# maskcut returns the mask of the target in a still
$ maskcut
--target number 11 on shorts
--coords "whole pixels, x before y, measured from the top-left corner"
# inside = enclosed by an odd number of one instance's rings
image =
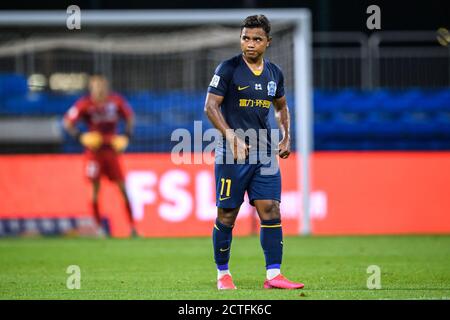
[[[219,200],[225,200],[229,198],[230,198],[231,184],[231,179],[229,179],[221,178],[221,187],[220,196]],[[226,183],[226,190],[225,197],[223,197],[224,195],[224,191],[225,185]]]

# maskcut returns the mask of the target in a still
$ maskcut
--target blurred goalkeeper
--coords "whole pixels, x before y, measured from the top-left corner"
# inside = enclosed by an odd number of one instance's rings
[[[80,98],[67,112],[64,117],[64,126],[68,133],[85,147],[86,161],[85,173],[93,185],[92,202],[92,210],[97,224],[99,236],[105,233],[102,227],[98,199],[100,187],[100,177],[105,176],[117,184],[124,199],[131,228],[132,235],[136,235],[129,198],[126,191],[123,172],[120,163],[119,155],[126,149],[133,130],[134,122],[133,112],[123,97],[110,91],[108,80],[102,75],[92,75],[89,80],[89,95]],[[117,135],[117,124],[122,117],[126,122],[125,135]],[[82,133],[77,129],[76,124],[80,120],[85,122],[88,126],[88,132]]]

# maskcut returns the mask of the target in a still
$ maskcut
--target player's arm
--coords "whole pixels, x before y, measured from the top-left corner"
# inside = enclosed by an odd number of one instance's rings
[[[96,150],[102,145],[103,141],[101,134],[95,131],[91,131],[86,133],[81,133],[77,127],[76,128],[76,123],[85,115],[85,111],[84,104],[83,100],[79,100],[75,105],[71,107],[65,115],[63,121],[63,127],[69,134],[71,136],[85,147],[92,150]]]
[[[289,109],[287,103],[286,96],[279,97],[281,98],[274,99],[273,103],[275,108],[275,116],[279,127],[282,133],[282,139],[279,145],[279,156],[284,159],[289,157],[291,151],[290,132],[290,114]]]
[[[68,134],[76,140],[80,140],[79,139],[81,133],[76,127],[73,123],[66,119],[63,120],[63,125],[64,129],[68,132]]]
[[[125,122],[125,130],[124,135],[115,135],[112,140],[111,143],[114,149],[118,152],[124,152],[128,146],[133,133],[135,121],[134,114],[131,107],[125,99],[121,96],[115,94],[114,99],[116,99],[117,104],[119,107],[119,113],[121,117]]]
[[[126,99],[124,97],[117,95],[116,97],[120,109],[119,110],[121,116],[125,121],[125,135],[130,139],[132,136],[134,128],[135,122],[135,116],[133,111],[130,105]]]
[[[78,106],[74,105],[68,110],[63,119],[63,127],[71,137],[78,141],[80,140],[81,133],[79,129],[76,126],[76,122],[79,120],[80,116],[80,111]]]
[[[133,133],[135,123],[134,114],[130,114],[126,119],[125,131],[125,135],[130,139]]]
[[[229,126],[223,116],[220,110],[220,105],[222,104],[224,97],[212,93],[208,93],[206,99],[204,110],[208,118],[216,129],[220,131],[222,135],[226,137],[226,139],[232,147],[232,152],[235,159],[240,160],[244,160],[248,155],[248,147],[242,139],[238,138],[234,132]]]

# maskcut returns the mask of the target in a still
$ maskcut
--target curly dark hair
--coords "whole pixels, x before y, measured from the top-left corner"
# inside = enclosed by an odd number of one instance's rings
[[[241,25],[241,33],[243,28],[262,28],[265,32],[268,37],[270,33],[271,27],[270,21],[268,19],[265,15],[259,14],[261,15],[255,15],[249,16],[245,19]]]

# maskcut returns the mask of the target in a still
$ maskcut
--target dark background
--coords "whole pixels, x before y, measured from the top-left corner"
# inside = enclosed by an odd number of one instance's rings
[[[422,0],[412,1],[390,0],[374,0],[370,1],[362,0],[244,0],[236,1],[214,0],[193,0],[189,1],[183,0],[156,1],[130,0],[125,1],[111,0],[86,0],[82,1],[72,0],[42,0],[38,1],[0,1],[0,10],[65,10],[69,4],[77,4],[82,9],[148,9],[203,8],[276,8],[303,7],[311,9],[313,16],[313,25],[314,31],[356,31],[369,32],[366,27],[367,14],[365,9],[370,5],[375,4],[381,7],[381,20],[382,30],[435,30],[441,27],[450,27],[450,0]]]

